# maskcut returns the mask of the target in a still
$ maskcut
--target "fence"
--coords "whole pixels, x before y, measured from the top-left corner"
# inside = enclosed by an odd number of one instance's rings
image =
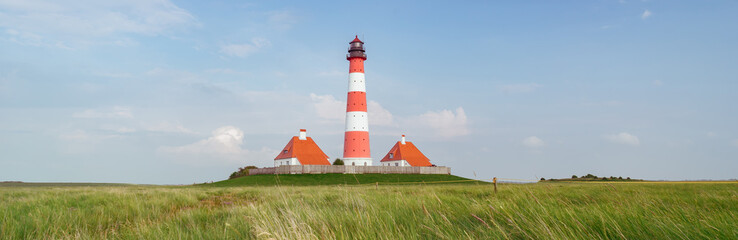
[[[335,173],[358,174],[378,173],[383,174],[450,174],[450,167],[412,167],[390,166],[362,166],[340,165],[282,165],[284,166],[253,169],[249,169],[249,175],[274,174],[312,174]]]

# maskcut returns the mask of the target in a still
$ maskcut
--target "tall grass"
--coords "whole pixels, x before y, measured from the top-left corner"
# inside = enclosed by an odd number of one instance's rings
[[[503,184],[496,195],[490,185],[446,185],[360,186],[322,186],[224,187],[220,188],[135,186],[111,187],[20,187],[0,188],[0,238],[13,239],[182,239],[335,239],[624,239],[738,239],[738,184],[725,183],[681,184],[636,184],[540,183],[536,184]]]
[[[268,175],[255,175],[242,177],[218,182],[211,184],[202,184],[205,186],[229,187],[246,186],[274,186],[278,185],[289,186],[307,186],[330,185],[336,185],[340,184],[345,185],[369,185],[377,183],[382,184],[437,182],[447,182],[471,184],[475,184],[480,182],[453,175],[435,174],[292,174],[276,175],[270,174]]]

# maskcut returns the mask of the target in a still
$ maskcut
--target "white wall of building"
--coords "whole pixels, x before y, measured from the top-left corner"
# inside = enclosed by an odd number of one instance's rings
[[[344,161],[344,165],[363,166],[373,166],[373,162],[371,158],[346,158],[342,159]]]
[[[381,166],[410,166],[410,164],[405,160],[395,160],[393,161],[389,161],[381,162]]]
[[[297,158],[287,158],[283,159],[276,159],[274,162],[274,166],[276,167],[284,165],[301,165]]]

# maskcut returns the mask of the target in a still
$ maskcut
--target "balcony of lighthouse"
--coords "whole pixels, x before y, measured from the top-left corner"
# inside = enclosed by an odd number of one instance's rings
[[[359,58],[363,58],[365,60],[367,59],[367,55],[366,54],[362,52],[356,51],[357,52],[352,52],[346,55],[347,60],[348,59],[357,57]]]

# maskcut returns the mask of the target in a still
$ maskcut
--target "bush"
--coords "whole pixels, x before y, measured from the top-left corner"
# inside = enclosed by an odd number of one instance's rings
[[[340,158],[336,158],[334,162],[333,161],[333,165],[344,165],[344,163]]]
[[[595,179],[598,178],[596,175],[590,174],[586,174],[588,175],[583,176],[583,178],[591,178]]]
[[[545,178],[541,178],[540,181],[545,181],[546,179]]]
[[[239,168],[238,171],[232,173],[229,177],[229,179],[238,178],[238,177],[247,176],[248,174],[249,169],[255,169],[258,167],[254,166],[245,166],[247,167]]]
[[[572,175],[571,179],[572,178],[573,179],[577,179],[578,178],[577,175]]]

